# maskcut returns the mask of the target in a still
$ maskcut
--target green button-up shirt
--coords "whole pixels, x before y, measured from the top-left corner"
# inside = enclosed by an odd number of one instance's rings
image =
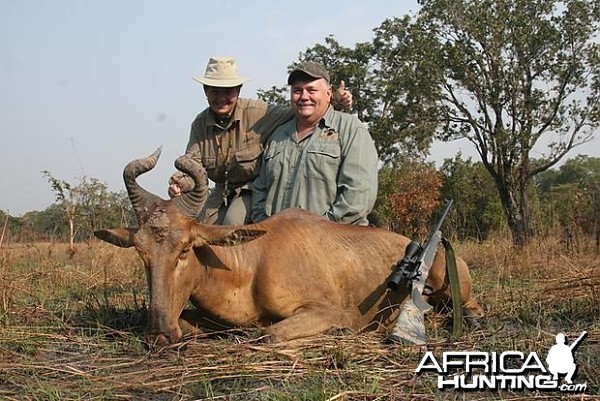
[[[374,143],[365,125],[354,116],[336,111],[331,106],[312,134],[300,141],[296,140],[296,117],[275,130],[267,142],[262,158],[260,173],[253,183],[252,220],[259,221],[284,209],[292,207],[302,208],[323,216],[333,221],[354,224],[368,225],[367,216],[374,206],[377,193],[377,170],[378,157]]]

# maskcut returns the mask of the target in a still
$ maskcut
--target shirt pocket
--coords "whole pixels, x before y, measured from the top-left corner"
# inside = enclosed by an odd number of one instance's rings
[[[269,184],[271,184],[276,181],[280,180],[283,173],[283,163],[284,155],[283,151],[281,147],[271,147],[273,148],[268,148],[263,157],[265,165],[264,164],[266,179]]]
[[[202,157],[202,162],[207,174],[208,178],[214,182],[218,182],[221,178],[217,176],[217,162],[216,157]]]
[[[216,157],[203,157],[202,160],[203,165],[206,170],[214,170],[216,167]]]
[[[338,172],[341,161],[341,148],[339,142],[318,142],[315,144],[310,144],[306,152],[306,164],[305,175],[309,178],[314,178],[333,183],[336,182]]]
[[[261,143],[257,143],[252,146],[245,147],[235,152],[235,163],[230,179],[233,183],[245,183],[254,179],[259,174],[260,162],[260,157],[263,149]]]

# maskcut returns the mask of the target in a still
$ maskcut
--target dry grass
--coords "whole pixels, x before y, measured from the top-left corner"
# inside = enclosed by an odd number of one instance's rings
[[[433,375],[416,376],[414,372],[425,349],[384,345],[380,336],[374,334],[326,336],[276,345],[262,344],[258,330],[233,330],[209,336],[189,339],[183,344],[151,353],[142,344],[141,336],[145,315],[145,280],[140,262],[133,250],[124,250],[98,243],[79,245],[78,252],[70,258],[66,253],[67,245],[38,244],[26,246],[7,244],[0,250],[0,398],[10,400],[392,400],[494,399],[499,400],[560,399],[557,393],[472,392],[438,391]],[[535,243],[518,254],[505,241],[492,241],[483,244],[457,243],[456,249],[472,266],[476,295],[487,311],[484,329],[468,333],[459,339],[451,339],[445,317],[433,314],[427,318],[430,340],[427,348],[437,354],[444,350],[521,351],[545,354],[558,331],[565,331],[570,339],[585,329],[590,333],[576,353],[579,370],[576,382],[587,382],[587,392],[576,399],[600,398],[600,264],[598,256],[592,252],[566,254],[558,242]]]

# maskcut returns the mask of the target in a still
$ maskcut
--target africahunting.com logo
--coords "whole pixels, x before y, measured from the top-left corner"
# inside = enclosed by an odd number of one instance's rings
[[[547,366],[543,364],[536,352],[523,353],[519,351],[493,352],[483,352],[475,351],[463,352],[447,351],[442,353],[441,358],[437,359],[431,351],[426,352],[416,369],[416,373],[433,372],[438,373],[438,389],[473,390],[529,390],[558,391],[574,393],[581,393],[586,391],[588,383],[574,383],[573,379],[577,369],[573,353],[588,333],[584,331],[573,343],[567,345],[565,336],[562,332],[556,335],[556,344],[549,349],[546,359]]]

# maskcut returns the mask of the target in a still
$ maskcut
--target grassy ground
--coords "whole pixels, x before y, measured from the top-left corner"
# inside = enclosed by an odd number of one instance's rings
[[[6,245],[0,251],[0,399],[15,400],[421,400],[501,400],[568,399],[557,392],[475,392],[439,391],[436,386],[437,374],[416,375],[415,370],[426,349],[385,345],[377,334],[327,336],[277,345],[262,344],[258,330],[232,330],[216,336],[189,339],[180,345],[154,353],[146,350],[141,337],[145,317],[146,285],[140,261],[133,250],[124,250],[100,243],[79,244],[77,253],[71,258],[66,253],[66,246],[57,244]],[[434,314],[428,315],[429,349],[439,356],[442,351],[535,351],[543,359],[559,331],[565,332],[570,342],[585,329],[589,333],[575,354],[579,369],[575,383],[587,383],[587,390],[572,399],[600,399],[600,257],[592,250],[567,253],[563,245],[550,241],[535,243],[517,254],[505,241],[490,241],[483,244],[454,244],[457,251],[471,264],[476,295],[487,312],[483,329],[469,332],[457,339],[451,338],[447,317]]]

